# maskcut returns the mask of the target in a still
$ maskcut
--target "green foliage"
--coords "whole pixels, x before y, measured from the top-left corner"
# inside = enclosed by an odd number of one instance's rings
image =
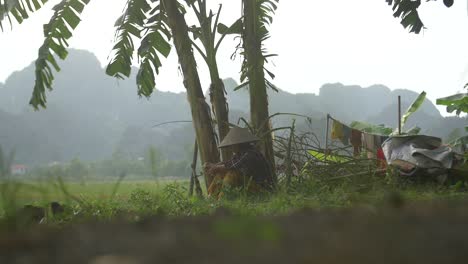
[[[236,35],[242,35],[243,23],[242,19],[238,19],[230,26],[229,27],[222,23],[219,24],[217,29],[218,33],[225,35],[235,34]]]
[[[148,25],[146,26],[147,34],[143,37],[140,48],[138,50],[138,55],[141,62],[139,71],[137,75],[138,95],[150,96],[155,87],[155,78],[153,68],[157,75],[159,72],[159,68],[162,66],[160,56],[168,57],[171,50],[171,46],[169,42],[171,36],[166,24],[167,18],[163,11],[156,8],[152,16],[148,21]]]
[[[141,32],[145,25],[146,16],[146,12],[150,11],[151,8],[149,3],[145,0],[129,0],[123,14],[119,17],[115,23],[116,28],[116,37],[115,41],[116,43],[113,48],[114,56],[107,67],[106,72],[108,75],[122,79],[130,76],[133,56],[135,49],[132,37],[139,39],[141,39]]]
[[[451,131],[449,135],[447,136],[446,141],[446,142],[450,142],[454,141],[459,138],[463,135],[462,133],[463,131],[459,128],[455,128],[455,129]]]
[[[277,4],[280,0],[254,0],[258,9],[255,10],[256,17],[255,24],[257,36],[256,37],[261,46],[262,51],[259,58],[251,58],[252,62],[248,62],[245,53],[247,43],[244,42],[243,44],[238,46],[238,48],[242,47],[240,53],[244,58],[241,69],[241,77],[240,77],[242,84],[234,89],[237,90],[248,86],[249,82],[247,82],[249,69],[255,66],[258,61],[264,62],[268,62],[268,59],[278,55],[274,54],[269,54],[263,46],[264,41],[270,38],[269,32],[267,28],[273,21],[273,16],[277,8]],[[245,13],[242,18],[236,21],[229,27],[224,24],[220,23],[218,27],[218,33],[222,34],[223,36],[232,34],[235,35],[243,35],[245,31]],[[272,82],[265,78],[266,86],[277,92],[279,91]],[[272,80],[276,76],[270,71],[264,67],[264,71]]]
[[[152,182],[142,183],[123,182],[116,196],[109,196],[109,190],[114,188],[115,183],[91,183],[84,186],[77,184],[62,182],[63,186],[58,191],[50,188],[44,191],[50,193],[39,198],[34,193],[40,186],[36,184],[29,186],[12,182],[8,185],[0,184],[0,227],[7,222],[9,228],[17,226],[17,209],[26,204],[46,205],[52,200],[61,201],[66,197],[74,197],[63,202],[65,209],[64,214],[46,221],[51,225],[62,225],[92,219],[108,221],[116,217],[138,222],[141,217],[152,215],[188,216],[224,213],[231,216],[232,221],[221,221],[214,226],[216,234],[226,240],[235,240],[240,235],[246,235],[253,241],[276,241],[282,236],[275,225],[258,225],[254,217],[266,215],[284,215],[310,208],[320,209],[324,208],[365,207],[374,210],[387,206],[393,206],[394,201],[392,193],[397,193],[401,203],[425,200],[429,201],[440,200],[458,200],[467,198],[466,183],[459,181],[447,186],[441,186],[430,182],[418,184],[400,180],[390,173],[386,176],[372,174],[355,176],[357,178],[344,178],[337,181],[317,178],[305,171],[300,177],[294,177],[289,187],[286,187],[285,182],[281,182],[277,192],[260,196],[239,195],[220,200],[191,198],[187,196],[187,182],[156,183]]]
[[[419,109],[424,102],[426,98],[426,92],[423,91],[415,100],[410,106],[407,110],[405,114],[401,117],[401,126],[404,127],[409,117]]]
[[[353,121],[350,125],[352,128],[365,132],[373,134],[384,135],[389,135],[393,132],[392,128],[385,127],[384,125],[375,125],[364,122],[357,121]]]
[[[133,55],[135,48],[133,40],[135,38],[142,41],[138,51],[138,56],[140,63],[139,71],[137,77],[138,94],[147,97],[151,95],[155,87],[155,73],[158,74],[161,65],[160,55],[167,57],[171,50],[171,46],[169,42],[171,35],[167,25],[167,17],[164,11],[164,7],[157,1],[153,1],[154,7],[146,0],[129,0],[122,16],[116,21],[115,26],[117,27],[115,44],[113,48],[114,54],[106,70],[108,75],[122,79],[125,77],[130,77]]]
[[[394,17],[401,18],[401,23],[405,29],[409,29],[411,33],[419,34],[424,27],[424,25],[419,15],[418,8],[420,7],[422,0],[384,0],[390,5],[391,5],[394,12]],[[444,5],[447,7],[451,7],[455,0],[443,0]]]
[[[2,21],[6,18],[11,22],[11,14],[17,22],[21,24],[25,20],[29,18],[30,13],[36,12],[46,4],[49,0],[0,0],[0,27],[3,31],[3,26]]]
[[[150,192],[148,190],[137,188],[130,194],[129,202],[131,206],[138,210],[138,211],[147,213],[152,212],[153,212],[159,208],[158,198]]]
[[[462,113],[468,113],[468,93],[462,93],[438,99],[437,99],[436,103],[439,105],[443,105],[447,106],[447,112],[451,113],[455,112],[458,116]]]
[[[44,25],[44,35],[45,39],[42,46],[39,49],[39,56],[35,63],[36,67],[35,74],[36,77],[35,84],[30,104],[36,109],[41,106],[45,108],[46,106],[46,89],[52,90],[52,85],[54,78],[52,70],[52,66],[56,71],[60,71],[60,69],[53,54],[53,52],[63,60],[67,57],[68,53],[66,48],[68,47],[68,41],[72,36],[72,30],[76,29],[81,20],[79,16],[83,11],[85,6],[91,1],[89,0],[63,0],[53,8],[54,14],[48,24]]]
[[[157,149],[152,146],[151,146],[148,151],[148,161],[151,173],[153,177],[157,177],[158,176],[160,172],[159,171],[161,163],[161,159],[160,154],[157,150]]]
[[[162,197],[166,203],[167,212],[172,215],[177,215],[182,213],[186,213],[190,211],[190,201],[187,195],[188,193],[187,188],[177,183],[169,183],[163,188],[162,193]]]
[[[248,73],[250,68],[255,67],[259,61],[268,63],[269,58],[277,56],[276,54],[269,54],[263,45],[263,43],[271,37],[267,28],[273,21],[273,16],[277,8],[277,4],[280,0],[255,0],[257,8],[255,12],[256,16],[256,35],[257,40],[261,45],[261,51],[260,58],[255,58],[247,59],[245,55],[245,51],[248,47],[249,43],[243,43],[243,47],[244,59],[242,64],[241,73],[241,82],[244,82],[248,77]],[[266,78],[265,79],[266,86],[272,89],[278,93],[278,89]],[[272,79],[276,78],[274,74],[266,68],[264,67],[265,73]],[[243,26],[246,27],[245,22],[245,17]]]
[[[405,29],[409,29],[411,33],[419,34],[422,29],[423,29],[424,25],[419,16],[418,9],[421,4],[421,0],[412,1],[414,0],[385,0],[389,5],[393,5],[392,8],[394,12],[394,17],[401,18],[401,23]]]

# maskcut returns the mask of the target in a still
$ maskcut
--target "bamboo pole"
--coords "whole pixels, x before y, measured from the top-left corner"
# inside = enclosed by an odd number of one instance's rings
[[[329,129],[329,122],[330,116],[331,115],[327,114],[326,121],[326,127],[325,144],[325,151],[324,160],[326,163],[327,159],[328,151]]]
[[[401,96],[398,96],[398,135],[401,135]]]
[[[189,196],[192,196],[193,194],[194,185],[196,185],[196,189],[197,195],[202,196],[200,184],[197,177],[196,170],[197,163],[198,157],[198,144],[197,140],[195,140],[193,156],[193,158],[191,166],[191,174],[189,192]]]
[[[294,137],[295,133],[295,124],[296,120],[294,119],[293,118],[292,128],[291,126],[290,134],[287,151],[286,158],[286,172],[287,182],[287,186],[290,187],[291,180],[293,172],[292,171],[292,154],[291,150],[292,146],[292,141]]]

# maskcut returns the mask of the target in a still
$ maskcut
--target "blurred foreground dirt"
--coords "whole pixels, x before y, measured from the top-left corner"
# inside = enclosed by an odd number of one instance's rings
[[[243,217],[233,216],[226,210],[219,210],[212,216],[173,218],[159,217],[149,218],[137,223],[119,222],[106,223],[98,222],[77,224],[63,228],[38,228],[33,231],[21,233],[0,234],[0,263],[60,263],[125,264],[148,263],[346,263],[468,263],[468,203],[450,204],[446,203],[409,205],[399,209],[386,206],[382,209],[363,208],[332,210],[314,210],[304,209],[288,216],[262,217]]]

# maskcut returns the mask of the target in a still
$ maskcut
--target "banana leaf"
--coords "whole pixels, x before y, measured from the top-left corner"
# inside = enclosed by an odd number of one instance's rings
[[[439,105],[443,105],[447,106],[447,112],[452,113],[453,113],[455,110],[457,115],[461,114],[462,112],[467,113],[468,113],[468,93],[462,93],[438,99],[437,99],[436,103]]]
[[[427,92],[423,91],[410,106],[407,110],[405,114],[401,117],[401,127],[404,127],[409,117],[415,112],[419,109],[424,102],[426,98],[426,93]]]
[[[353,158],[343,156],[333,155],[331,154],[325,155],[325,153],[320,152],[313,150],[308,150],[308,153],[315,158],[320,161],[328,161],[337,163],[341,163],[346,162],[351,160]]]

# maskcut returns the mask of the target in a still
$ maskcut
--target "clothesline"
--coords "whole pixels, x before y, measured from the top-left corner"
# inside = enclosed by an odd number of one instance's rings
[[[356,156],[361,153],[362,146],[368,153],[370,159],[376,152],[378,155],[381,150],[381,144],[389,137],[370,133],[353,128],[334,118],[329,114],[327,114],[327,120],[326,143],[326,152],[328,152],[329,134],[330,134],[329,123],[330,118],[333,122],[331,132],[331,140],[338,139],[346,146],[352,145],[354,149],[353,154]]]
[[[330,118],[332,120],[338,122],[345,126],[349,127],[351,129],[359,131],[362,133],[363,133],[376,136],[386,137],[388,136],[384,136],[380,134],[375,134],[360,130],[352,127],[345,124],[339,120],[336,119],[329,114],[327,114],[327,123]]]

